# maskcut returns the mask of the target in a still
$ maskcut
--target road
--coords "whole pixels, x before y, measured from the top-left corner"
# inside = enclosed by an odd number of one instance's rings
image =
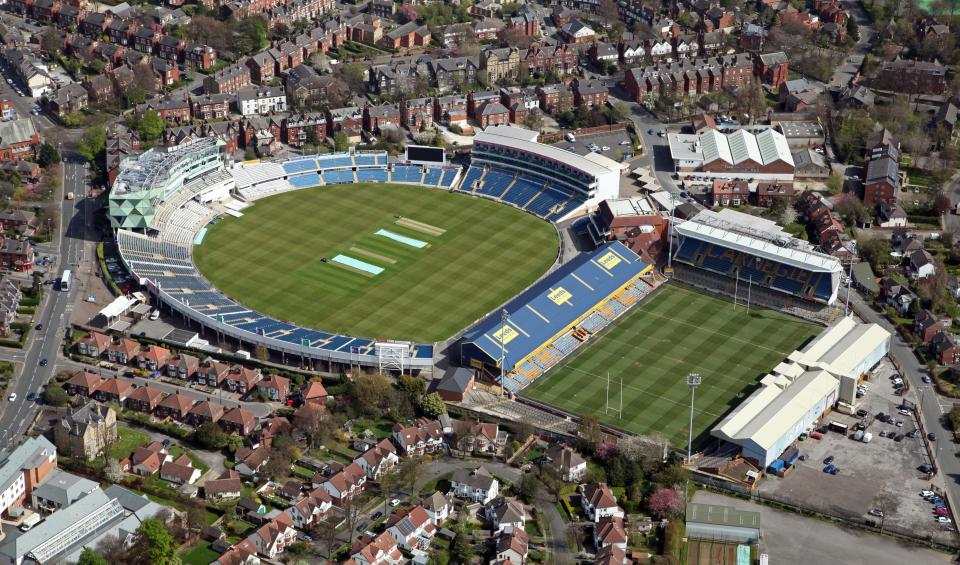
[[[960,459],[956,455],[956,446],[951,443],[952,432],[946,419],[943,415],[946,410],[940,403],[938,396],[931,386],[923,383],[922,376],[927,372],[908,345],[902,339],[894,326],[885,318],[872,309],[858,293],[851,293],[851,304],[855,312],[866,321],[878,324],[893,334],[891,345],[890,354],[897,362],[910,386],[919,396],[921,412],[925,429],[935,434],[938,440],[933,443],[937,466],[944,479],[945,486],[949,492],[950,502],[955,505],[960,503]]]
[[[0,446],[10,446],[20,442],[36,413],[37,406],[24,400],[29,392],[39,392],[55,372],[63,336],[69,324],[69,313],[80,291],[79,285],[72,285],[69,291],[59,291],[50,286],[45,286],[46,294],[35,317],[35,323],[43,323],[43,330],[32,329],[23,352],[4,350],[0,357],[18,362],[18,375],[9,391],[17,394],[17,401],[2,400],[2,415],[0,419]],[[83,240],[86,229],[82,214],[75,217],[76,204],[84,205],[78,200],[70,201],[62,199],[62,195],[54,195],[63,201],[60,224],[54,248],[54,252],[58,259],[57,265],[61,269],[74,268],[79,264]],[[64,190],[81,194],[85,192],[85,169],[82,164],[65,162],[63,166]],[[39,366],[42,359],[48,359],[46,366]]]

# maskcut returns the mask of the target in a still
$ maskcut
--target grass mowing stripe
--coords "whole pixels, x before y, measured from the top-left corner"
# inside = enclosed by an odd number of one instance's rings
[[[708,430],[747,394],[761,376],[792,350],[820,331],[818,327],[771,311],[732,309],[732,302],[674,285],[668,285],[657,291],[523,392],[526,396],[552,404],[576,413],[588,412],[598,415],[602,421],[636,433],[663,433],[675,446],[686,443],[690,392],[685,383],[686,374],[697,371],[705,377],[698,391],[693,431],[700,442],[707,440]],[[610,404],[618,407],[620,400],[619,379],[623,377],[623,415],[603,411],[606,394],[606,374],[609,369],[611,376]]]

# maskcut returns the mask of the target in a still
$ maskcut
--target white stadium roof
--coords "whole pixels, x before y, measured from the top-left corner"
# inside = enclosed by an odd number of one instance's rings
[[[790,247],[785,247],[769,241],[741,233],[701,223],[695,218],[679,224],[675,229],[683,236],[690,236],[696,239],[724,246],[736,250],[748,253],[796,267],[804,268],[816,272],[827,272],[838,273],[842,271],[839,260],[832,256]]]
[[[865,356],[874,351],[886,341],[890,339],[890,333],[877,324],[861,324],[849,317],[844,317],[822,333],[792,358],[799,363],[822,368],[838,376],[844,375],[855,377],[859,376],[856,372]]]
[[[565,164],[595,177],[599,177],[614,172],[619,174],[620,165],[614,161],[609,159],[595,161],[558,147],[539,143],[535,141],[537,137],[536,132],[512,126],[496,126],[490,127],[474,136],[474,143],[483,142],[508,147],[522,152],[540,155],[551,160]]]

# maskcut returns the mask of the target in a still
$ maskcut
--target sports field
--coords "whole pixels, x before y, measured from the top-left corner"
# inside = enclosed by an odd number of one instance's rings
[[[553,225],[501,204],[456,193],[406,185],[372,184],[322,186],[260,199],[239,218],[227,217],[211,227],[193,255],[199,270],[220,290],[251,309],[308,327],[364,337],[432,342],[448,338],[531,284],[548,269],[556,257],[558,241]]]
[[[675,446],[686,446],[688,432],[690,392],[684,380],[687,374],[696,372],[702,376],[702,385],[697,389],[693,436],[704,440],[713,425],[751,391],[750,387],[787,355],[820,331],[820,327],[768,310],[751,309],[749,315],[742,305],[734,311],[732,302],[674,285],[669,284],[655,292],[560,365],[523,392],[525,396],[560,407],[576,414],[590,413],[598,415],[603,422],[638,434],[661,433]],[[615,411],[604,415],[607,371],[611,379],[610,404],[617,408],[620,402],[619,381],[623,376],[623,413],[620,419]]]

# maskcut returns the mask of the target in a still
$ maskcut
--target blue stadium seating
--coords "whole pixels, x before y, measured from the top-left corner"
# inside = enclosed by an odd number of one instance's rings
[[[316,173],[310,173],[308,174],[295,176],[288,179],[288,182],[292,185],[298,188],[305,188],[315,186],[320,184],[320,176]]]
[[[547,219],[553,220],[551,219],[561,218],[571,211],[582,205],[585,201],[581,197],[567,201],[558,207],[555,212],[549,215]]]
[[[433,167],[428,167],[422,183],[427,186],[437,186],[440,180],[443,170],[439,168]]]
[[[771,286],[776,289],[793,294],[798,295],[802,292],[803,286],[801,283],[783,278],[777,276],[774,280]]]
[[[691,239],[685,239],[675,253],[674,258],[682,260],[693,261],[700,246],[701,242]]]
[[[400,165],[393,165],[392,182],[396,182],[419,183],[422,175],[422,169],[420,166]]]
[[[354,157],[355,164],[358,166],[373,166],[377,165],[376,158],[374,155],[360,154],[356,154]]]
[[[388,182],[388,174],[386,169],[380,168],[366,168],[357,170],[357,179],[361,182],[380,182],[384,183]]]
[[[543,188],[543,185],[534,181],[521,177],[514,184],[507,193],[502,196],[503,201],[508,202],[522,208]]]
[[[595,334],[607,326],[609,322],[597,313],[595,312],[586,317],[581,323],[580,326],[585,331]]]
[[[720,274],[726,274],[730,271],[732,264],[729,258],[721,257],[723,256],[713,257],[709,255],[704,255],[702,262],[703,267]]]
[[[285,172],[289,174],[311,171],[317,171],[317,164],[316,160],[311,158],[312,159],[304,159],[293,161],[287,161],[282,165]]]
[[[318,158],[318,162],[321,169],[326,170],[340,168],[353,167],[353,159],[349,156],[340,155],[342,156],[336,156],[326,157],[322,156]]]
[[[452,185],[457,173],[457,169],[451,169],[447,168],[449,169],[444,169],[442,178],[439,185],[443,187],[448,188]]]
[[[497,198],[501,197],[513,180],[512,175],[510,175],[491,169],[485,175],[480,188],[476,190],[476,193],[491,196]]]
[[[470,166],[464,176],[460,184],[460,189],[466,191],[474,191],[473,183],[479,179],[483,175],[483,170],[474,166]]]
[[[323,171],[323,180],[328,184],[338,184],[355,182],[353,172],[352,170],[339,170],[335,171]]]
[[[552,188],[545,191],[541,191],[537,198],[526,207],[527,210],[541,217],[546,217],[550,214],[553,207],[562,203],[569,199],[569,196],[562,194]]]
[[[813,296],[822,300],[828,300],[832,295],[832,277],[828,274],[825,273],[821,275],[819,280],[813,290]]]

